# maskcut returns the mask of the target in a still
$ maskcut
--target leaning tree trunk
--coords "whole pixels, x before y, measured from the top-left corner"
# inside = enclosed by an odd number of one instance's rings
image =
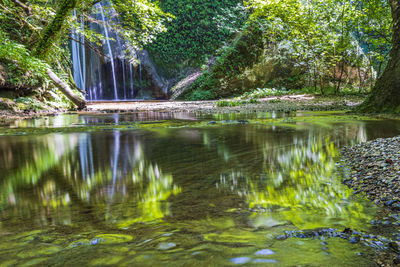
[[[358,111],[369,113],[382,113],[386,112],[391,113],[400,113],[400,0],[389,0],[392,12],[393,23],[392,38],[392,46],[388,63],[384,71],[377,81],[368,99],[359,107]]]

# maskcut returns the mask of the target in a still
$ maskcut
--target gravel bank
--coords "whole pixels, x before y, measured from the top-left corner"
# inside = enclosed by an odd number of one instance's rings
[[[259,103],[252,103],[230,107],[217,107],[217,100],[209,101],[119,101],[98,101],[88,102],[87,111],[92,112],[130,112],[153,111],[159,111],[180,112],[182,111],[212,113],[252,112],[287,111],[291,111],[306,110],[310,111],[336,110],[348,110],[361,103],[364,98],[359,96],[348,96],[344,97],[328,96],[300,95],[288,95],[284,96],[275,96],[259,99]]]
[[[396,211],[400,211],[400,136],[392,138],[378,139],[342,149],[342,155],[346,163],[350,168],[350,176],[343,183],[354,189],[356,193],[364,192],[368,198],[372,200],[377,204],[382,204]]]

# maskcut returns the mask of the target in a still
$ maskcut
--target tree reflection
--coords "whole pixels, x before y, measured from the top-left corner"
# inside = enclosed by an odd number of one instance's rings
[[[275,217],[289,221],[300,228],[314,228],[329,225],[330,220],[346,221],[348,225],[360,226],[360,222],[369,220],[371,215],[365,212],[363,205],[356,201],[350,201],[351,190],[341,184],[335,165],[338,154],[338,149],[334,142],[324,135],[312,133],[307,139],[300,140],[295,137],[291,145],[277,149],[268,149],[268,144],[266,147],[263,170],[257,177],[249,177],[247,173],[238,172],[222,175],[217,185],[220,189],[234,191],[246,199],[250,209],[261,211],[267,211],[264,216]]]

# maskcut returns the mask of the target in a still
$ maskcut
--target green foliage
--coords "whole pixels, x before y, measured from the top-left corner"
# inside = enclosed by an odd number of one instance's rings
[[[232,107],[244,105],[249,104],[256,104],[260,102],[256,99],[252,98],[248,100],[241,100],[240,98],[236,98],[232,100],[220,100],[216,102],[216,106],[219,107]]]
[[[158,3],[150,0],[138,0],[134,1],[116,0],[111,0],[111,11],[107,14],[111,17],[118,15],[118,19],[113,18],[110,22],[110,26],[117,32],[118,32],[121,38],[126,41],[128,47],[128,51],[135,53],[145,45],[155,39],[157,34],[161,33],[166,31],[166,23],[175,17],[169,13],[165,13],[159,6]]]
[[[230,101],[224,100],[219,100],[218,102],[217,100],[216,106],[219,107],[233,107],[242,105],[246,103],[247,102],[242,101],[228,100]]]
[[[216,62],[209,72],[205,72],[192,86],[183,97],[187,99],[196,99],[194,92],[198,95],[202,91],[212,91],[215,98],[232,96],[242,94],[252,87],[261,86],[294,89],[300,89],[304,87],[313,87],[312,93],[320,92],[322,94],[341,94],[347,88],[358,88],[345,93],[365,92],[373,83],[384,67],[390,46],[391,19],[390,14],[390,8],[385,1],[376,0],[372,1],[347,2],[339,0],[315,0],[311,1],[287,0],[278,0],[266,1],[252,0],[246,2],[247,7],[252,10],[249,25],[254,25],[249,29],[258,29],[258,31],[244,30],[245,38],[239,38],[231,45],[224,48],[217,58]],[[252,70],[253,64],[264,64],[268,65],[268,61],[274,63],[265,71],[271,73],[270,80],[254,84],[246,84],[246,74],[257,69]],[[263,72],[262,68],[257,72]],[[247,48],[253,46],[251,50]]]
[[[190,100],[204,100],[213,99],[214,97],[214,95],[212,91],[205,91],[197,90],[193,92],[190,98],[187,99]]]
[[[377,0],[363,0],[357,2],[357,8],[362,11],[360,16],[358,19],[358,25],[356,34],[357,38],[368,51],[368,56],[370,60],[377,72],[379,77],[382,72],[388,59],[389,51],[391,47],[392,19],[390,15],[391,11],[387,1]]]
[[[371,66],[380,72],[378,65],[382,64],[385,49],[387,53],[387,41],[390,37],[390,23],[391,19],[388,4],[384,1],[377,0],[372,3],[368,1],[362,1],[354,3],[337,0],[317,0],[304,2],[296,0],[283,0],[263,1],[253,0],[248,3],[254,11],[251,18],[260,22],[267,40],[274,46],[284,48],[297,63],[307,69],[309,83],[322,88],[329,82],[335,83],[337,93],[345,76],[351,76],[351,70],[346,72],[346,67],[351,67],[360,74],[358,78],[345,78],[353,79],[352,83],[358,82],[360,86],[367,86],[367,78],[372,79]]]
[[[263,52],[264,46],[262,33],[257,24],[251,23],[246,25],[239,37],[234,40],[231,46],[222,47],[219,51],[215,63],[209,71],[205,71],[191,86],[182,97],[188,100],[201,100],[195,97],[200,93],[198,92],[207,91],[211,92],[212,99],[235,95],[239,95],[248,90],[244,84],[233,88],[230,84],[230,81],[237,80],[237,76],[239,75],[258,61]]]
[[[168,31],[157,36],[156,40],[152,44],[148,46],[148,50],[154,55],[154,60],[159,64],[164,65],[167,70],[171,66],[175,67],[187,61],[196,63],[200,63],[205,59],[207,55],[212,54],[226,41],[235,33],[240,29],[247,17],[245,10],[240,0],[224,0],[220,1],[204,0],[163,0],[160,4],[164,11],[172,13],[176,18],[168,24]]]
[[[246,92],[240,97],[242,98],[249,99],[253,99],[262,98],[270,96],[279,96],[285,94],[285,92],[278,90],[274,88],[258,88],[253,91]]]
[[[24,45],[11,41],[8,37],[6,33],[0,31],[0,38],[2,41],[0,44],[0,59],[16,64],[20,68],[26,71],[31,71],[37,74],[44,76],[48,67],[46,63],[32,56],[30,52],[29,52]]]
[[[7,79],[6,83],[10,84],[18,88],[25,86],[33,87],[41,83],[47,82],[46,70],[49,66],[44,62],[37,58],[32,56],[31,54],[25,46],[9,39],[8,35],[0,30],[0,38],[2,41],[0,44],[0,62],[6,68],[7,74]]]

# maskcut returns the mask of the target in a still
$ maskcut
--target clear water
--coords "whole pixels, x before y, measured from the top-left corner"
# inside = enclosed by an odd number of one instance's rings
[[[324,240],[291,238],[282,241],[275,238],[286,230],[311,229],[330,227],[339,229],[350,228],[368,232],[372,226],[369,222],[379,217],[380,210],[365,199],[353,195],[351,190],[340,183],[344,172],[337,163],[340,147],[379,137],[389,137],[400,133],[400,122],[347,116],[329,113],[276,114],[272,113],[209,115],[181,113],[142,113],[128,114],[68,115],[13,122],[0,128],[0,266],[26,265],[81,266],[127,265],[146,266],[234,266],[238,265],[305,266],[372,266],[374,251],[360,244],[351,244],[346,240],[333,238]]]

